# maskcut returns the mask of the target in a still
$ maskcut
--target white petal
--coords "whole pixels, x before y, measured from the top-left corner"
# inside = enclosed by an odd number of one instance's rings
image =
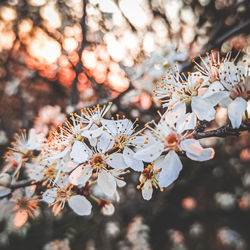
[[[96,142],[97,142],[96,138],[100,136],[101,136],[102,132],[103,134],[103,129],[101,126],[100,128],[89,130],[85,130],[82,132],[82,136],[87,137],[89,139],[91,146],[96,146]]]
[[[193,160],[198,161],[205,161],[210,159],[213,158],[214,154],[214,150],[211,148],[202,148],[198,140],[192,139],[188,139],[181,141],[180,147],[185,151],[186,151],[187,157],[188,157]]]
[[[123,153],[123,155],[125,162],[127,165],[129,167],[136,171],[143,171],[144,167],[144,165],[142,161],[143,160],[138,160],[133,157],[135,153],[134,152],[133,150],[127,147],[125,147]]]
[[[78,164],[75,163],[71,161],[67,161],[69,162],[64,162],[62,168],[60,169],[64,172],[70,172],[76,168]]]
[[[133,132],[133,124],[130,120],[126,119],[121,119],[123,120],[116,120],[115,123],[116,121],[117,133],[119,134],[124,133],[126,131],[127,136],[128,135],[131,135]]]
[[[108,173],[104,170],[102,170],[101,173],[98,173],[98,177],[97,182],[99,187],[100,187],[104,194],[108,195],[109,196],[113,196],[116,191],[116,182],[114,177],[109,173]]]
[[[25,194],[27,198],[31,198],[35,192],[36,188],[36,185],[33,185],[25,187]]]
[[[57,193],[55,189],[47,189],[43,194],[42,196],[42,200],[48,203],[49,204],[55,201],[56,196],[57,198]]]
[[[63,151],[49,158],[52,159],[59,159],[65,157],[69,151],[71,147],[72,146],[67,146]]]
[[[174,125],[179,118],[183,116],[186,112],[186,105],[184,101],[183,101],[174,105],[173,109],[172,110],[168,110],[162,115],[161,122],[163,121],[167,123],[170,126],[174,126]]]
[[[0,190],[0,198],[8,195],[11,193],[11,189],[10,188],[2,187],[1,185]]]
[[[177,179],[182,168],[182,164],[180,160],[178,154],[177,156],[176,152],[171,150],[166,156],[165,159],[165,165],[160,173],[159,182],[159,186],[162,187],[167,187],[171,184]]]
[[[192,130],[196,127],[197,119],[196,115],[193,113],[189,113],[185,114],[178,119],[176,126],[176,130],[178,134],[181,134],[183,131],[188,130]]]
[[[74,146],[73,144],[72,150],[70,154],[71,158],[73,158],[73,159],[75,162],[80,164],[81,163],[85,162],[89,157],[87,145],[79,141],[75,141]]]
[[[113,135],[106,131],[104,131],[99,139],[98,144],[97,142],[97,147],[98,151],[104,153],[108,150],[112,148],[114,145],[114,140]]]
[[[114,120],[107,120],[105,119],[101,121],[102,124],[105,129],[108,133],[117,134],[117,129],[116,124]]]
[[[158,170],[163,168],[165,164],[165,156],[161,156],[154,162],[153,166],[154,170]]]
[[[198,120],[203,120],[210,121],[214,119],[215,117],[216,112],[212,105],[207,102],[202,97],[198,96],[194,97],[193,96],[191,104],[192,110],[197,116],[200,119]]]
[[[112,168],[117,169],[124,169],[128,167],[125,162],[123,156],[123,154],[121,153],[114,153],[110,155],[109,156],[106,161],[108,165],[110,165]]]
[[[205,93],[202,97],[208,102],[212,105],[210,106],[215,106],[223,99],[229,96],[230,94],[230,92],[225,90],[223,86],[220,82],[216,81],[217,82],[212,83],[208,88]]]
[[[139,160],[143,160],[145,162],[151,162],[158,158],[161,154],[163,151],[164,146],[163,145],[162,143],[155,143],[145,148],[139,150],[134,154],[134,158]]]
[[[80,166],[77,168],[70,174],[69,179],[70,183],[72,183],[74,185],[86,185],[84,184],[88,181],[92,174],[92,169],[90,165],[86,165],[88,166]]]
[[[126,184],[126,182],[120,179],[117,179],[116,177],[116,183],[119,188],[121,188],[125,186]]]
[[[220,106],[224,108],[228,108],[228,107],[231,103],[233,100],[229,97],[225,97],[227,98],[223,98],[219,103]]]
[[[241,124],[242,120],[242,116],[246,110],[247,108],[247,101],[240,97],[237,97],[228,107],[228,115],[231,122],[233,128],[239,128]]]
[[[153,191],[152,184],[150,180],[147,180],[144,184],[142,191],[142,195],[145,200],[150,200],[152,197]]]
[[[68,201],[69,206],[70,206],[75,213],[82,216],[86,215],[90,215],[91,213],[92,206],[90,202],[83,196],[79,195],[73,195]]]

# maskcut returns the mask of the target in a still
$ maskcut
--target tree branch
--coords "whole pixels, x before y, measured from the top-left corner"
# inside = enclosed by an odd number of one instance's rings
[[[199,139],[211,137],[221,137],[234,136],[238,136],[242,131],[246,131],[250,132],[250,124],[243,124],[238,128],[233,128],[228,126],[228,125],[221,127],[221,128],[209,131],[201,132],[197,132],[193,134],[193,136],[195,139]]]
[[[76,105],[78,102],[78,91],[77,87],[78,79],[79,74],[83,71],[82,65],[82,61],[81,59],[82,53],[86,45],[86,34],[87,30],[86,23],[86,17],[87,13],[86,12],[87,0],[84,0],[83,3],[83,14],[80,24],[82,32],[82,38],[81,45],[78,52],[79,60],[74,69],[76,74],[72,84],[71,103],[71,104]]]

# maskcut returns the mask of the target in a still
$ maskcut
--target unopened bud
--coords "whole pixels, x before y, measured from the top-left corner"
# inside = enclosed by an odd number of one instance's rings
[[[115,209],[112,203],[110,202],[106,202],[101,209],[101,212],[103,215],[110,216],[114,214]]]
[[[1,173],[0,176],[0,186],[9,187],[11,183],[11,176],[7,173]]]

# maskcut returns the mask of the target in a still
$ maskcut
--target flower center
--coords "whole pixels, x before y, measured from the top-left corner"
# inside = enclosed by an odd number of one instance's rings
[[[231,90],[230,95],[231,98],[234,99],[238,97],[241,97],[247,100],[249,99],[250,94],[248,90],[247,89],[247,85],[242,82],[239,83],[234,85]]]
[[[145,179],[152,179],[154,176],[153,172],[152,167],[149,167],[149,166],[143,170],[142,174]]]
[[[165,148],[167,148],[171,150],[176,150],[178,147],[180,143],[180,136],[179,136],[175,134],[170,134],[166,137],[165,142]]]
[[[101,154],[99,153],[97,153],[93,155],[90,159],[90,163],[92,167],[92,168],[99,167],[103,167],[105,164],[105,162]]]
[[[57,192],[57,198],[60,200],[66,200],[70,199],[70,195],[69,190],[67,190],[63,188],[61,190],[60,188]]]
[[[126,144],[127,141],[128,143],[128,137],[122,134],[123,135],[118,136],[115,140],[115,147],[122,149],[123,149]]]

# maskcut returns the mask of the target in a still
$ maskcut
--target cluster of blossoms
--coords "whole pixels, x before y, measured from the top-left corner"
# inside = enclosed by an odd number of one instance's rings
[[[242,117],[247,110],[247,103],[249,99],[249,78],[244,68],[236,65],[234,60],[230,60],[230,54],[221,59],[216,53],[212,52],[206,58],[200,57],[200,64],[194,61],[196,72],[185,74],[179,72],[177,65],[170,69],[157,85],[153,95],[155,99],[159,101],[166,110],[164,114],[160,114],[159,122],[152,121],[140,129],[137,123],[118,115],[109,119],[105,118],[113,103],[102,106],[99,105],[81,110],[80,114],[73,113],[53,130],[49,132],[48,138],[30,129],[28,140],[23,133],[16,138],[16,142],[6,155],[8,163],[0,177],[0,184],[6,187],[0,191],[1,196],[11,195],[10,184],[14,185],[21,172],[30,179],[32,184],[41,184],[41,192],[40,199],[52,206],[53,213],[57,215],[67,203],[77,215],[90,215],[92,208],[92,202],[96,202],[104,214],[111,214],[115,211],[112,202],[120,199],[117,189],[125,185],[124,175],[133,170],[140,173],[139,182],[137,189],[141,190],[144,199],[150,200],[154,189],[162,190],[170,185],[177,179],[182,168],[181,156],[185,156],[194,161],[206,161],[213,158],[215,151],[211,148],[203,148],[195,136],[200,121],[214,121],[217,106],[227,107],[230,121],[233,128],[240,128],[242,121]],[[28,215],[33,214],[38,207],[31,194],[27,199],[23,210]],[[10,171],[14,169],[11,179],[6,173]]]

